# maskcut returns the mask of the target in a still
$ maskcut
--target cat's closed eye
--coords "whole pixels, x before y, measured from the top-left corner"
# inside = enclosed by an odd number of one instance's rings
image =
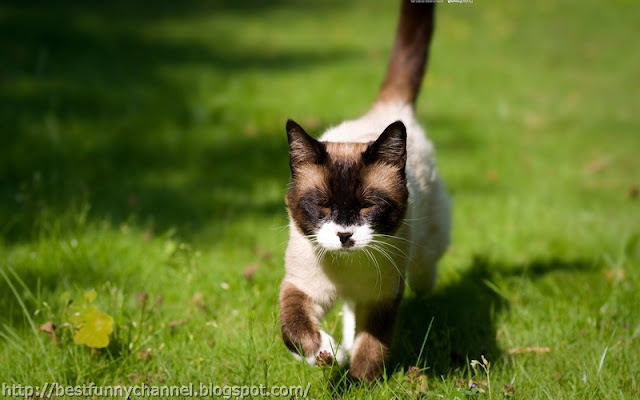
[[[321,195],[316,198],[314,203],[317,208],[319,209],[320,213],[320,217],[324,217],[330,213],[331,211],[331,203],[325,196]]]
[[[315,205],[320,208],[329,210],[331,208],[331,204],[328,198],[320,193],[315,199]]]
[[[370,209],[375,207],[378,208],[392,205],[391,204],[388,194],[380,190],[375,189],[370,192],[364,194],[361,209]]]
[[[364,202],[361,206],[361,210],[368,210],[376,206],[376,204],[372,202]]]

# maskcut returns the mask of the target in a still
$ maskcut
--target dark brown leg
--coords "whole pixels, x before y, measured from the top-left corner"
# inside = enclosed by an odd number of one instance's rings
[[[280,316],[283,340],[288,349],[293,353],[307,357],[313,356],[317,352],[321,345],[322,340],[321,335],[317,327],[317,310],[318,308],[310,297],[293,285],[287,282],[283,282],[280,289]]]
[[[374,304],[366,306],[356,305],[356,337],[352,354],[349,373],[354,378],[368,381],[372,380],[381,374],[384,368],[384,364],[388,357],[392,339],[397,311],[399,304],[399,299],[389,303],[381,304]]]

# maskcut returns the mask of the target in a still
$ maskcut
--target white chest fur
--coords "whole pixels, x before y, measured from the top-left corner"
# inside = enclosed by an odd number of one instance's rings
[[[324,253],[320,260],[320,265],[324,273],[336,288],[338,296],[350,301],[361,302],[375,302],[395,298],[398,292],[402,290],[405,278],[406,264],[405,250],[390,242],[386,243],[379,242],[372,244],[363,249],[348,251]]]

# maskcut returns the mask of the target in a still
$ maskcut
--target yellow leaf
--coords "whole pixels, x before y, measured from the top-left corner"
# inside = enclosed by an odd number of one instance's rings
[[[113,318],[109,315],[100,311],[94,306],[89,306],[80,311],[76,312],[74,316],[75,323],[77,324],[73,339],[76,344],[83,344],[93,348],[104,348],[108,346],[109,342],[109,336],[113,331]]]

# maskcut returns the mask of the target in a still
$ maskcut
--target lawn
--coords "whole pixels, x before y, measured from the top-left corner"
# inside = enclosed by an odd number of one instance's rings
[[[396,23],[397,2],[282,1],[84,2],[67,0],[53,3],[5,1],[0,6],[0,381],[5,398],[8,385],[61,385],[134,386],[225,385],[302,386],[311,398],[631,399],[640,397],[640,95],[640,54],[637,50],[639,8],[630,1],[597,2],[543,1],[537,3],[480,1],[470,4],[440,4],[428,72],[418,104],[418,116],[436,147],[439,168],[454,202],[453,243],[440,265],[439,281],[431,297],[421,301],[407,292],[385,376],[372,384],[349,382],[338,368],[310,368],[293,360],[280,339],[277,298],[287,237],[284,195],[289,177],[285,122],[290,116],[316,135],[327,127],[367,111],[384,73]],[[109,340],[105,349],[83,344],[79,328],[112,320],[113,332],[88,329],[88,343]],[[324,321],[326,331],[340,332],[338,309]]]

